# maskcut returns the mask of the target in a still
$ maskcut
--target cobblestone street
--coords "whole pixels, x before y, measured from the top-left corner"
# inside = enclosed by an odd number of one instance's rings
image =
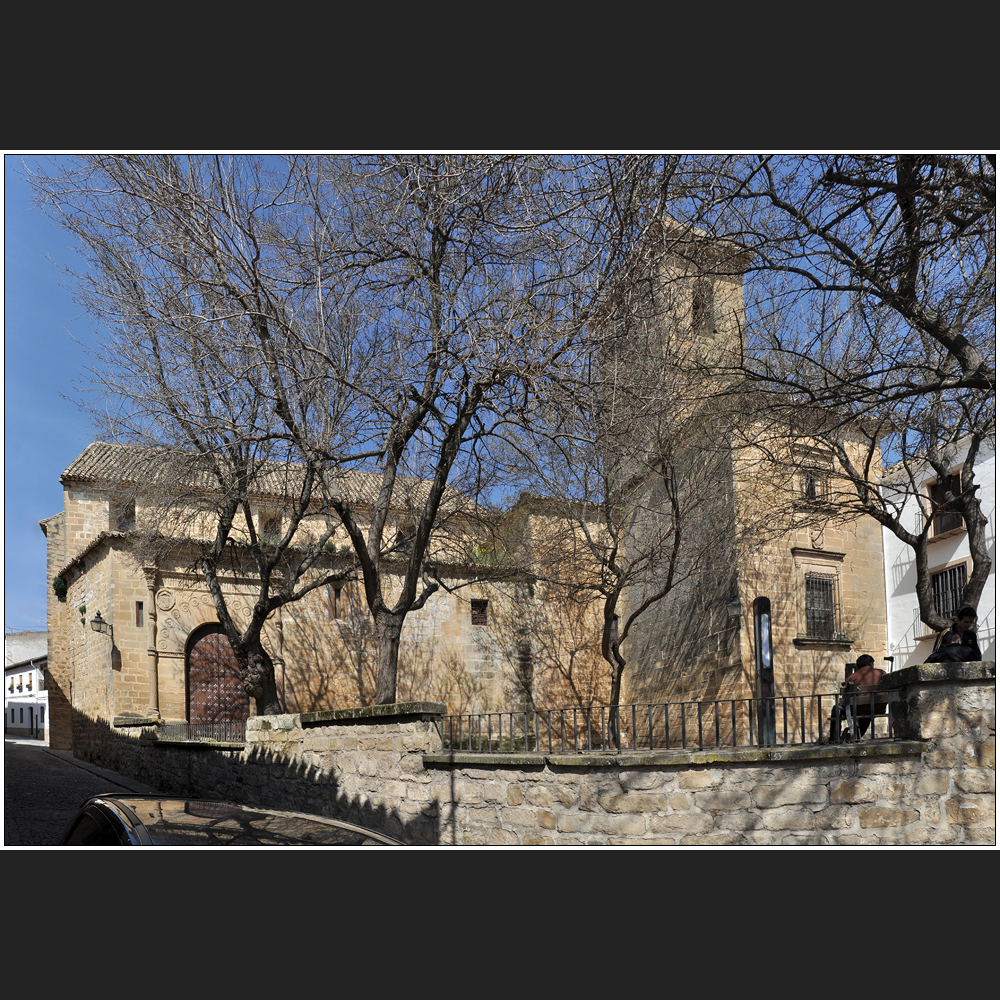
[[[77,760],[69,752],[52,750],[39,740],[5,738],[4,755],[4,846],[43,846],[56,845],[83,801],[91,795],[109,792],[155,793],[155,789],[108,770]]]

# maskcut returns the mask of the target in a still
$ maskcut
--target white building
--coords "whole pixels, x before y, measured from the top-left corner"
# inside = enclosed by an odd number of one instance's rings
[[[888,647],[895,669],[924,662],[932,651],[936,635],[921,622],[916,594],[916,570],[913,550],[887,529],[883,529],[888,627]],[[972,568],[967,532],[959,516],[942,512],[934,517],[928,540],[928,557],[933,595],[938,612],[949,617],[962,606],[961,594]],[[996,659],[996,499],[995,448],[982,448],[975,469],[982,508],[988,519],[987,543],[992,564],[989,579],[977,608],[979,621],[978,638],[984,661]],[[924,475],[918,473],[913,484],[904,469],[890,470],[883,482],[883,494],[888,500],[905,498],[903,525],[918,533],[932,509],[932,498],[937,476],[928,466]],[[954,472],[959,472],[967,452],[967,446],[957,453]]]
[[[5,707],[5,735],[48,739],[49,712],[45,676],[47,661],[47,632],[20,632],[5,634],[5,676],[4,685]]]

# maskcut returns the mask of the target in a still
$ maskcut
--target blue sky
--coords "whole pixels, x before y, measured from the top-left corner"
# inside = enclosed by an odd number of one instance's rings
[[[83,345],[93,334],[94,322],[75,305],[58,265],[75,263],[71,239],[32,204],[30,188],[24,179],[22,160],[31,163],[34,158],[8,153],[4,158],[4,613],[5,631],[45,630],[46,605],[45,539],[37,522],[63,509],[59,475],[92,438],[88,420],[66,396],[74,396],[74,383],[86,369],[87,359]]]

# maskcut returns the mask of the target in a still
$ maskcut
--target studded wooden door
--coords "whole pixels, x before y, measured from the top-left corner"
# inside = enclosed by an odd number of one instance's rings
[[[188,723],[244,721],[249,717],[249,698],[240,679],[239,668],[228,639],[223,632],[216,629],[202,634],[188,650]]]

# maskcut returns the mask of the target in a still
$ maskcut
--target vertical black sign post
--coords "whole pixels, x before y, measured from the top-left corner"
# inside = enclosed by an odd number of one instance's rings
[[[771,606],[770,600],[765,597],[757,597],[753,603],[753,610],[755,645],[755,696],[757,700],[758,741],[761,746],[776,745],[775,703],[775,692],[773,663]]]

